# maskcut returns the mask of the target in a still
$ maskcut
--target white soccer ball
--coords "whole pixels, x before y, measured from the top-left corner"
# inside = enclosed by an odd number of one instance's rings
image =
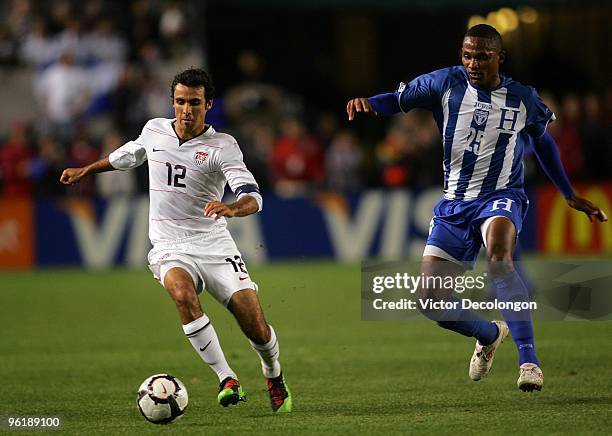
[[[183,383],[177,378],[168,374],[156,374],[146,379],[138,389],[137,400],[138,407],[143,416],[150,422],[157,424],[167,424],[172,422],[183,414],[188,404],[188,393]]]

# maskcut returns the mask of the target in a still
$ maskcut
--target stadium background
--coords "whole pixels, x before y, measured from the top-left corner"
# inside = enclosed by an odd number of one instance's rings
[[[609,79],[611,53],[609,20],[611,8],[597,3],[548,2],[538,8],[517,4],[469,4],[455,1],[413,2],[341,2],[226,2],[70,1],[40,2],[26,0],[4,2],[0,50],[3,82],[0,163],[1,202],[0,223],[0,267],[9,268],[82,264],[90,268],[117,265],[144,266],[148,243],[146,237],[146,202],[138,196],[147,192],[146,164],[136,173],[102,175],[71,189],[56,183],[63,167],[86,165],[137,135],[148,118],[171,115],[168,85],[174,73],[190,65],[203,66],[216,78],[217,98],[209,120],[220,130],[234,133],[266,197],[266,213],[233,223],[240,246],[251,263],[284,258],[321,257],[355,261],[367,256],[395,257],[418,255],[427,232],[430,213],[441,187],[441,146],[431,115],[417,112],[387,120],[360,118],[349,127],[343,109],[348,98],[393,89],[399,81],[457,62],[458,43],[468,24],[487,19],[502,31],[509,57],[505,73],[537,87],[559,118],[551,127],[571,179],[608,212],[612,203],[610,183],[612,95]],[[522,241],[526,250],[544,253],[599,253],[612,251],[612,235],[607,226],[591,226],[566,207],[531,157],[527,157],[527,179],[532,207]]]
[[[150,371],[165,370],[191,374],[202,368],[180,337],[172,307],[144,268],[149,244],[147,237],[146,165],[133,172],[104,174],[69,189],[56,182],[64,167],[89,164],[138,134],[147,118],[171,115],[169,84],[175,72],[190,66],[202,66],[213,74],[218,93],[208,119],[218,129],[235,135],[264,195],[264,213],[230,222],[231,229],[262,290],[265,309],[283,327],[284,351],[303,403],[320,401],[307,383],[327,380],[315,370],[317,360],[305,344],[330,353],[327,338],[312,332],[312,322],[335,331],[346,357],[352,358],[355,378],[375,368],[374,357],[364,357],[360,336],[366,344],[377,343],[401,362],[385,362],[400,373],[402,359],[414,359],[414,347],[390,348],[394,340],[410,343],[426,338],[462,361],[466,350],[452,346],[453,339],[427,325],[415,338],[396,322],[372,328],[359,323],[359,260],[366,258],[405,258],[420,255],[434,204],[439,198],[442,172],[438,133],[429,114],[417,112],[388,119],[359,118],[349,125],[344,112],[347,98],[383,92],[424,72],[458,63],[459,42],[468,25],[486,20],[501,30],[509,57],[503,73],[536,87],[558,117],[550,130],[560,146],[563,162],[579,193],[596,202],[610,215],[612,208],[612,87],[608,76],[612,65],[611,5],[604,1],[344,1],[220,1],[68,1],[4,0],[0,5],[0,94],[0,267],[2,315],[6,327],[0,351],[11,383],[0,413],[62,413],[86,430],[89,416],[70,416],[52,384],[35,385],[44,378],[69,379],[68,370],[121,398],[119,411],[111,401],[104,403],[118,426],[132,416],[131,391]],[[611,258],[612,226],[592,223],[568,208],[531,156],[526,156],[527,184],[532,207],[520,242],[528,256],[549,257],[585,256]],[[572,406],[576,414],[533,429],[562,431],[588,421],[592,431],[610,430],[610,419],[602,420],[599,412],[610,405],[610,376],[597,394],[586,390],[603,368],[587,369],[588,382],[563,380],[593,407],[581,409],[572,396],[546,409],[551,416],[560,416],[562,407]],[[576,331],[564,325],[540,325],[544,353],[554,331],[592,339],[583,344],[583,355],[610,359],[610,350],[595,341],[611,328],[588,322]],[[213,307],[227,347],[245,348],[232,321]],[[257,377],[251,354],[230,352],[247,379]],[[466,387],[436,374],[443,402]],[[144,313],[149,313],[169,331],[147,341],[137,334],[156,326]],[[95,372],[115,368],[122,385],[111,390]],[[186,379],[199,397],[209,398],[211,379]],[[357,393],[345,399],[359,417],[368,407]],[[452,431],[452,421],[464,419],[449,412],[437,423],[439,431]],[[338,432],[354,428],[353,420],[328,415]],[[433,431],[428,419],[441,417],[425,411],[416,421],[417,429]],[[28,350],[35,343],[51,354],[37,364]],[[310,421],[301,421],[292,431],[330,430]],[[385,412],[377,409],[380,421],[369,415],[371,429],[386,429]],[[210,429],[226,429],[223,416],[213,414]],[[87,402],[92,396],[81,388],[68,391]],[[74,333],[81,328],[93,339],[86,344]],[[110,347],[125,358],[95,354]],[[109,341],[108,335],[124,338],[123,348]],[[389,395],[410,408],[400,391]],[[334,357],[330,364],[344,371],[342,359]],[[514,372],[509,359],[499,372]],[[110,332],[94,325],[105,324],[111,318]],[[260,430],[275,423],[259,420]],[[428,372],[425,361],[418,370]],[[363,381],[364,389],[377,390]]]

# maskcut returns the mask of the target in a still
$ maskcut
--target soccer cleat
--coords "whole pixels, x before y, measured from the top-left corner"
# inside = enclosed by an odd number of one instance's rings
[[[219,392],[217,398],[217,400],[221,406],[226,407],[230,405],[236,405],[240,401],[246,401],[246,394],[244,390],[240,385],[239,381],[231,377],[226,377],[220,384]]]
[[[519,389],[525,392],[531,392],[535,390],[541,391],[543,384],[544,377],[542,372],[538,365],[531,363],[525,363],[520,366],[519,373],[519,377],[517,381],[517,385]]]
[[[283,376],[282,373],[277,377],[267,379],[267,384],[271,403],[272,411],[279,413],[288,413],[292,411],[292,396]]]
[[[484,346],[477,341],[474,352],[471,359],[469,367],[469,377],[476,382],[486,376],[489,372],[492,366],[495,353],[500,344],[502,343],[508,334],[509,330],[507,324],[503,321],[493,321],[496,325],[498,329],[498,336],[492,344]]]

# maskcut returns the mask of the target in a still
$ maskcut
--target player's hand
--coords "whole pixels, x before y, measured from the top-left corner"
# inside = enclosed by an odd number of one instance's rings
[[[355,98],[348,101],[346,109],[349,121],[353,120],[356,113],[361,112],[367,113],[374,116],[378,116],[378,113],[374,111],[368,99],[360,97],[361,98]]]
[[[211,217],[215,220],[217,220],[221,217],[235,217],[235,211],[225,203],[218,201],[213,201],[206,204],[204,208],[204,213],[206,217]]]
[[[585,213],[591,222],[593,222],[593,216],[599,220],[600,222],[604,222],[608,220],[606,214],[598,207],[594,204],[588,200],[574,195],[567,200],[568,205],[574,209]]]
[[[63,172],[60,178],[60,182],[67,185],[72,185],[78,183],[85,175],[85,168],[66,168]]]

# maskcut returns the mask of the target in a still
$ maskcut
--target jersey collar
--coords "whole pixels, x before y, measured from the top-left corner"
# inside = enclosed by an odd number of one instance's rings
[[[170,123],[171,128],[174,134],[179,142],[179,146],[185,143],[200,137],[209,137],[213,136],[216,132],[212,125],[206,123],[203,130],[198,134],[193,137],[186,140],[181,139],[178,135],[175,129],[174,124],[177,119],[172,119]]]
[[[488,92],[493,92],[505,87],[512,81],[512,79],[500,73],[500,83],[496,87],[492,89],[484,88],[480,86],[475,85],[471,83],[467,74],[465,67],[462,67],[462,72],[464,77],[467,82],[468,86],[474,89],[483,91]]]

